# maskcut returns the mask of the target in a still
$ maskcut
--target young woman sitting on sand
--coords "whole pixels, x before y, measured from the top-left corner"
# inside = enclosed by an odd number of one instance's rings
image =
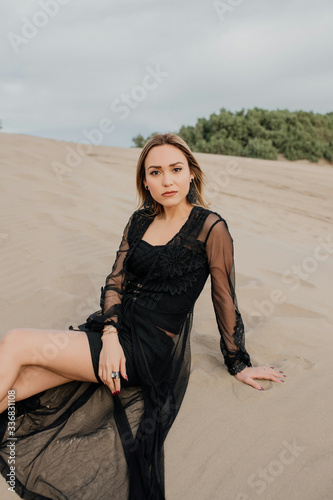
[[[164,486],[163,443],[181,405],[188,382],[190,367],[190,332],[192,327],[193,309],[209,275],[211,279],[211,294],[220,337],[220,347],[229,373],[242,382],[262,391],[257,379],[267,379],[280,383],[283,375],[272,367],[252,367],[244,342],[244,327],[236,298],[233,241],[226,222],[219,214],[208,209],[202,195],[204,175],[187,144],[175,134],[157,134],[146,143],[138,160],[136,182],[141,204],[127,222],[111,273],[107,277],[101,295],[101,309],[90,315],[84,324],[69,330],[13,329],[2,338],[0,349],[1,388],[0,397],[1,426],[0,467],[4,478],[13,473],[10,464],[10,428],[7,424],[7,406],[14,397],[16,405],[15,426],[15,490],[22,498],[45,499],[111,499],[160,500],[165,498]]]

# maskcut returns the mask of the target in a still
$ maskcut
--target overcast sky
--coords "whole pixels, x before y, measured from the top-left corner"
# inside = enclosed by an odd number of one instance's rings
[[[56,139],[126,147],[133,146],[132,138],[140,133],[145,136],[154,132],[178,131],[181,125],[195,125],[198,118],[218,113],[222,107],[232,111],[257,107],[268,109],[310,110],[322,113],[333,111],[332,93],[333,85],[333,0],[93,0],[2,0],[0,6],[1,31],[0,56],[0,116],[4,132],[21,133]]]

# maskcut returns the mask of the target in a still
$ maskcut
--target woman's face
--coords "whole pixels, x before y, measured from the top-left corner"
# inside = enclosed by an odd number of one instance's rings
[[[189,190],[191,180],[195,177],[190,171],[187,159],[183,152],[175,146],[168,144],[155,146],[148,153],[145,160],[145,173],[144,186],[148,186],[151,195],[156,201],[164,206],[173,206],[186,201],[186,196]],[[174,194],[166,195],[167,192],[172,192]]]

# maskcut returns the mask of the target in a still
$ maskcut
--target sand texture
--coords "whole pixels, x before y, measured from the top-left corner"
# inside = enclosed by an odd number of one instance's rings
[[[258,391],[229,375],[223,362],[208,280],[196,304],[192,334],[192,367],[189,387],[179,414],[167,438],[165,446],[166,500],[320,500],[333,498],[332,460],[333,436],[330,411],[333,407],[333,315],[332,310],[333,256],[333,166],[325,164],[312,164],[308,162],[269,161],[204,154],[195,154],[209,181],[206,191],[212,210],[219,212],[226,220],[234,240],[237,299],[246,329],[246,345],[254,365],[274,366],[288,375],[284,384],[262,381],[263,391]],[[112,267],[123,229],[130,215],[137,207],[135,176],[139,149],[93,146],[89,155],[81,155],[77,144],[22,135],[1,134],[0,182],[1,204],[0,251],[1,279],[1,336],[9,329],[19,327],[64,329],[84,322],[88,315],[99,308],[100,289]],[[0,485],[0,500],[15,499],[1,476]]]

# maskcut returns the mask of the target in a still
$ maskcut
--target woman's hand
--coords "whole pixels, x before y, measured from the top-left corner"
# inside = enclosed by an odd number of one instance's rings
[[[120,390],[120,379],[115,379],[111,377],[112,372],[120,371],[121,376],[125,379],[128,380],[126,372],[126,361],[123,350],[120,344],[116,333],[103,336],[103,346],[100,353],[98,374],[101,379],[110,389],[113,395],[119,394]]]
[[[286,377],[281,370],[280,372],[274,371],[274,367],[259,366],[261,367],[246,367],[241,371],[234,375],[236,379],[240,381],[250,385],[255,388],[259,390],[265,390],[253,379],[266,379],[271,380],[275,382],[285,382],[281,377]]]

